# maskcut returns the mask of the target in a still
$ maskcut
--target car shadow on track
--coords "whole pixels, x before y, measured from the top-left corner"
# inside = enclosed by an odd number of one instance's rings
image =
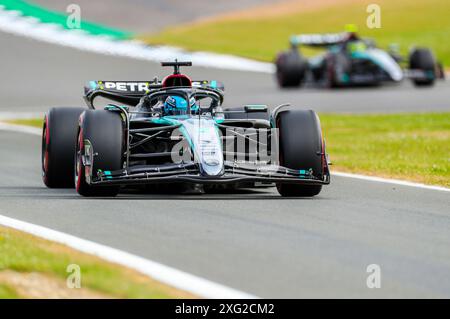
[[[166,190],[155,191],[126,189],[121,191],[117,197],[81,197],[72,189],[48,189],[43,186],[13,186],[15,187],[0,186],[0,198],[9,199],[16,199],[21,198],[25,199],[74,200],[118,201],[129,200],[186,200],[184,201],[201,200],[205,201],[212,200],[285,200],[300,199],[305,200],[320,199],[320,196],[312,198],[308,197],[290,197],[292,198],[281,197],[274,187],[252,189],[210,190],[205,193],[192,191],[183,193],[175,190],[170,192]]]

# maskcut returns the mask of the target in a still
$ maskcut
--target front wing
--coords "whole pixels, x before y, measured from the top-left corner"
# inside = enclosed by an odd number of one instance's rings
[[[206,176],[201,174],[198,165],[194,163],[184,164],[170,164],[154,166],[136,166],[125,169],[114,171],[100,171],[97,178],[91,178],[90,183],[94,185],[128,185],[183,182],[181,183],[207,184],[229,184],[243,182],[282,183],[321,185],[330,183],[330,176],[327,168],[325,173],[322,178],[315,177],[312,172],[308,170],[296,170],[278,166],[242,164],[237,164],[234,162],[225,162],[223,175],[217,176]]]

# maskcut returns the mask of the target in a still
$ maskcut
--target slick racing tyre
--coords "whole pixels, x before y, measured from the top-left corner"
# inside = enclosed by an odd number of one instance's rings
[[[53,108],[45,115],[43,127],[41,155],[42,171],[43,183],[50,188],[74,188],[74,157],[77,137],[78,119],[80,115],[85,109],[81,108],[57,107],[59,108]]]
[[[436,68],[437,64],[433,54],[428,48],[415,48],[411,53],[409,57],[409,65],[410,69],[415,69],[420,70],[425,72],[427,78],[419,79],[413,79],[413,83],[417,86],[431,86],[434,84],[436,77]]]
[[[120,186],[104,186],[92,185],[87,182],[86,175],[86,162],[83,158],[85,147],[85,143],[91,143],[93,158],[93,165],[91,169],[93,179],[97,176],[98,171],[108,171],[121,170],[123,163],[123,127],[121,118],[118,113],[102,110],[87,110],[80,116],[80,120],[75,157],[75,177],[76,189],[79,194],[87,197],[96,196],[100,197],[105,196],[116,196],[120,190]]]
[[[277,127],[279,130],[279,142],[280,162],[281,166],[293,169],[311,169],[315,177],[322,178],[325,173],[324,170],[324,148],[320,124],[317,114],[311,110],[288,110],[279,113],[277,117]],[[277,188],[280,195],[287,197],[311,197],[320,193],[323,185],[305,185],[282,183],[278,183]]]
[[[283,88],[294,87],[298,87],[302,82],[305,76],[306,70],[306,64],[298,52],[291,50],[292,51],[283,52],[278,55],[275,62],[276,66],[276,77],[279,87]]]

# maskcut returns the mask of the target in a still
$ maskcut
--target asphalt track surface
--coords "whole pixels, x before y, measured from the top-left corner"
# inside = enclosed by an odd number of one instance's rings
[[[150,80],[157,76],[161,78],[172,70],[160,68],[157,63],[95,54],[52,45],[0,32],[0,42],[3,48],[0,52],[0,68],[2,75],[0,82],[0,112],[46,112],[50,106],[79,106],[85,105],[82,99],[83,87],[89,80]],[[258,103],[274,107],[283,103],[291,103],[294,107],[326,112],[355,112],[362,113],[450,111],[450,81],[439,82],[434,88],[415,88],[408,82],[398,85],[381,87],[337,90],[313,89],[301,89],[279,90],[275,84],[274,76],[270,74],[221,70],[193,67],[185,71],[195,80],[211,79],[223,81],[226,91],[225,106],[232,107]]]
[[[48,227],[129,252],[261,297],[450,297],[450,195],[446,192],[378,183],[339,177],[334,177],[330,186],[314,199],[283,199],[272,189],[239,192],[234,194],[210,194],[206,195],[122,194],[117,199],[87,199],[78,197],[73,190],[49,190],[43,186],[40,176],[40,140],[38,136],[0,131],[0,214]],[[80,105],[81,85],[89,79],[146,79],[165,73],[154,63],[102,56],[53,46],[0,33],[2,74],[0,97],[0,111],[44,111],[52,105]],[[227,84],[228,105],[239,105],[247,102],[275,104],[292,101],[299,107],[310,105],[316,110],[342,112],[359,112],[448,110],[449,97],[448,82],[429,90],[414,90],[408,84],[395,88],[330,91],[311,90],[279,92],[275,87],[270,75],[194,68],[190,72],[194,78],[222,79]],[[368,289],[366,285],[368,264],[378,264],[381,268],[381,289]]]

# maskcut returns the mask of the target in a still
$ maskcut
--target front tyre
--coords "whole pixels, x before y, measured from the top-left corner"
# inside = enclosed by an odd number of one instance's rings
[[[283,166],[292,169],[312,170],[313,174],[316,178],[323,179],[326,167],[325,148],[323,142],[321,129],[319,119],[316,113],[311,110],[287,110],[279,113],[276,120],[279,131],[279,141],[280,163]],[[279,183],[277,186],[278,192],[284,197],[311,197],[319,194],[323,185],[318,185]]]
[[[282,88],[297,87],[301,85],[305,76],[306,72],[306,64],[304,60],[298,52],[294,50],[283,52],[279,53],[275,61],[276,69],[276,77],[278,85]]]
[[[409,57],[409,68],[413,70],[419,70],[424,72],[425,76],[419,79],[413,79],[413,83],[417,86],[431,86],[434,84],[436,77],[436,73],[437,63],[433,54],[430,49],[426,48],[415,48],[411,53]]]
[[[116,196],[119,192],[120,186],[101,186],[88,183],[89,176],[96,178],[99,171],[108,171],[121,170],[123,163],[123,126],[121,118],[119,114],[113,112],[102,110],[87,110],[80,116],[80,120],[75,158],[75,172],[76,190],[80,195],[88,197],[101,197],[106,196],[111,197]],[[85,146],[87,142],[91,144],[93,157],[91,163],[87,163],[85,153]]]

